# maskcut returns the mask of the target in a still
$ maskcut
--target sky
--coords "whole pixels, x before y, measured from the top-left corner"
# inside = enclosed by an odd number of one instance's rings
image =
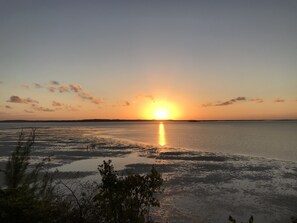
[[[30,0],[24,1],[0,0],[0,120],[15,119],[87,119],[91,118],[106,119],[153,119],[158,118],[183,119],[297,119],[297,0],[209,0],[205,1],[155,0],[146,1],[136,0],[116,1],[70,0]]]

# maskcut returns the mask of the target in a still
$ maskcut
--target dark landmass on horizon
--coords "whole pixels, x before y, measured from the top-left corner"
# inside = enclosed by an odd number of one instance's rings
[[[237,119],[231,120],[233,119],[219,120],[186,120],[188,119],[182,120],[174,120],[170,119],[164,120],[159,120],[153,119],[149,120],[145,119],[87,119],[67,120],[21,120],[18,119],[14,120],[0,120],[0,123],[6,123],[10,122],[14,123],[29,122],[163,122],[212,122],[226,122],[224,121],[236,122],[240,121],[241,122],[270,121],[297,121],[297,119]]]

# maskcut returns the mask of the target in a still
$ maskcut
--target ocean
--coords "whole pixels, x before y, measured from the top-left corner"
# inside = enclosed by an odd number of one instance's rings
[[[4,131],[7,129],[18,129],[34,127],[37,128],[68,128],[70,132],[72,128],[87,128],[94,129],[94,134],[97,134],[99,130],[101,135],[111,137],[115,139],[126,140],[132,142],[185,149],[197,151],[203,151],[263,157],[284,160],[297,161],[297,121],[228,121],[194,122],[160,122],[156,121],[154,122],[53,122],[9,123],[0,123],[0,131]]]

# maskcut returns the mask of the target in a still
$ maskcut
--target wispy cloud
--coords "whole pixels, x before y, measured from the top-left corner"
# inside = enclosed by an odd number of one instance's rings
[[[246,97],[237,97],[223,102],[211,103],[204,104],[202,105],[203,107],[218,106],[226,106],[234,104],[241,101],[245,101],[247,100]]]
[[[34,113],[34,111],[32,111],[25,109],[24,111],[27,113]]]
[[[126,102],[122,105],[125,106],[130,106],[132,104],[128,101],[124,101]]]
[[[33,87],[38,88],[43,88],[43,86],[41,84],[35,83],[34,82]]]
[[[89,93],[83,90],[81,86],[79,85],[70,84],[69,87],[72,92],[77,93],[77,94],[81,99],[90,101],[91,102],[95,104],[99,104],[103,102],[102,99],[92,95],[92,94]]]
[[[220,106],[225,106],[232,105],[239,102],[248,102],[263,103],[264,101],[263,99],[259,98],[251,98],[249,99],[245,97],[237,97],[226,101],[220,102],[221,101],[216,102],[203,104],[202,107]]]
[[[7,102],[16,103],[31,104],[37,104],[40,103],[36,100],[34,100],[30,98],[21,98],[18,96],[11,96],[10,99],[7,100]]]
[[[58,89],[60,93],[69,92],[69,87],[66,85],[60,85],[58,88]]]
[[[50,87],[47,87],[48,91],[53,92],[55,92],[56,88],[52,86],[48,86]]]
[[[64,104],[56,101],[53,101],[52,103],[52,107],[53,106],[57,107],[58,105],[58,107],[63,105]]]
[[[40,106],[35,105],[37,104],[32,104],[31,107],[33,109],[36,111],[47,112],[53,112],[56,110],[48,108]]]
[[[82,91],[82,89],[80,85],[71,85],[73,84],[69,85],[71,91],[76,92],[76,93]]]
[[[274,102],[277,103],[282,103],[286,101],[283,99],[277,98],[279,99],[275,99]]]
[[[52,101],[52,106],[57,108],[54,109],[57,110],[64,110],[62,109],[69,111],[78,111],[78,109],[70,105],[65,104],[57,101]]]
[[[99,104],[103,102],[101,98],[96,97],[86,92],[82,91],[80,91],[79,93],[78,91],[78,96],[84,100],[87,100],[95,104]]]
[[[262,103],[265,101],[263,99],[257,98],[252,98],[254,99],[249,99],[249,101],[258,103]]]
[[[50,83],[52,85],[59,85],[59,82],[54,80],[51,80]]]
[[[103,103],[103,101],[102,99],[91,94],[84,90],[80,85],[76,84],[68,84],[70,85],[64,84],[59,84],[59,82],[57,81],[52,80],[51,82],[50,80],[50,86],[47,86],[48,91],[53,93],[57,91],[61,93],[68,93],[70,92],[75,94],[79,97],[84,100],[90,101],[91,103],[98,104]],[[51,86],[53,85],[55,85],[56,86]]]

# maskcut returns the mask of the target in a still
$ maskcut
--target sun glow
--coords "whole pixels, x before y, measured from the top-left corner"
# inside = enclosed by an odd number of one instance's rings
[[[154,101],[156,102],[152,102],[143,107],[143,113],[142,111],[143,116],[147,119],[162,120],[176,119],[179,118],[179,113],[176,107],[176,106],[171,103],[164,101]]]
[[[170,115],[170,114],[167,108],[163,107],[157,107],[154,112],[153,117],[154,115],[154,119],[161,120],[169,119]]]

